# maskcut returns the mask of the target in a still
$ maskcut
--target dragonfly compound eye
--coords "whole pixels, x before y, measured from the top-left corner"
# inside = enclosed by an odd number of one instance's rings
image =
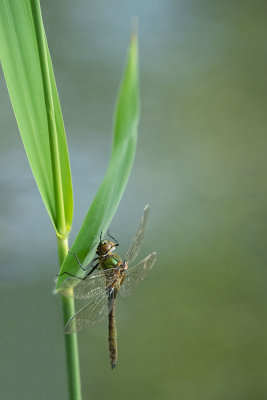
[[[111,241],[104,240],[99,243],[97,250],[97,254],[103,256],[110,252],[112,252],[115,248],[115,243],[114,243]]]

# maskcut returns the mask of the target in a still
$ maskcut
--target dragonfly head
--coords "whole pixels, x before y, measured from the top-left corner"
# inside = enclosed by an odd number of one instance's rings
[[[117,244],[111,241],[105,240],[100,240],[99,245],[98,245],[96,253],[100,256],[103,256],[109,253],[114,251]]]

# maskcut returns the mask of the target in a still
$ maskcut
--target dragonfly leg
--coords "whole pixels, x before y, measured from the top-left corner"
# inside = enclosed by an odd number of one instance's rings
[[[57,274],[58,277],[64,275],[62,274],[66,274],[72,277],[74,277],[81,280],[84,280],[98,267],[99,263],[99,262],[95,265],[94,265],[90,272],[83,277],[79,277],[68,272],[66,272],[66,271],[61,274]],[[99,260],[99,257],[95,257],[86,267],[83,267],[76,254],[69,251],[69,253],[73,255],[76,259],[80,267],[85,271],[92,266],[95,261]]]
[[[108,236],[112,239],[114,240],[115,244],[115,246],[119,246],[119,244],[118,240],[111,235],[109,231],[109,230],[108,228],[107,236]]]
[[[66,274],[72,277],[74,277],[81,280],[85,280],[94,270],[98,267],[99,263],[97,263],[88,274],[87,274],[83,277],[79,277],[68,272],[66,272],[66,271],[61,274],[57,274],[58,277],[63,275]]]
[[[85,278],[79,277],[68,272],[64,272],[60,274],[57,274],[58,277],[63,275],[66,274],[70,276],[78,279],[82,280]]]
[[[81,269],[85,270],[89,269],[93,264],[95,261],[99,261],[99,257],[95,257],[88,265]],[[95,268],[96,270],[96,268],[99,264],[99,262],[94,266],[92,271],[90,271],[90,275]]]
[[[85,278],[91,274],[92,274],[93,271],[98,267],[99,263],[97,263],[92,269],[85,277]]]
[[[70,254],[74,256],[79,265],[81,269],[85,271],[92,266],[92,265],[95,261],[99,260],[99,257],[95,257],[87,266],[83,267],[79,259],[76,254],[69,251]]]

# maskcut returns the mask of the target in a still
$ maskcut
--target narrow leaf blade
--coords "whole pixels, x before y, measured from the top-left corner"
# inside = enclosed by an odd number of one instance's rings
[[[133,32],[126,65],[118,96],[115,114],[113,143],[111,156],[107,172],[89,210],[79,233],[70,251],[76,254],[79,259],[84,265],[90,261],[93,257],[99,240],[100,232],[105,232],[110,224],[123,194],[129,177],[133,162],[137,143],[137,130],[139,118],[139,96],[138,73],[138,42],[136,32]],[[75,259],[72,254],[68,254],[59,273],[69,272],[77,276],[81,275],[82,270]],[[67,276],[66,274],[59,277],[57,287],[60,287],[61,283]]]
[[[0,55],[2,67],[11,101],[21,136],[32,171],[49,215],[58,234],[65,236],[71,227],[73,211],[73,202],[70,170],[65,133],[52,65],[47,45],[43,26],[41,18],[37,19],[33,9],[38,9],[40,3],[36,0],[25,1],[15,0],[0,0]],[[55,137],[57,145],[55,151],[59,161],[59,187],[55,186],[53,175],[55,168],[55,161],[51,154],[51,145],[49,137],[48,111],[45,104],[46,87],[42,73],[42,61],[38,44],[38,35],[36,25],[44,37],[44,45],[47,62],[48,76],[53,107],[53,113],[55,117],[55,131],[51,133]],[[61,223],[59,223],[59,213],[57,209],[57,192],[62,192]]]

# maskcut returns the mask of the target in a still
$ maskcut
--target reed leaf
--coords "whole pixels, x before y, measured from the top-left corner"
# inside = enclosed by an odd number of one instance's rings
[[[30,165],[38,187],[57,234],[60,237],[66,237],[71,227],[73,212],[73,202],[71,176],[64,125],[50,56],[43,26],[39,2],[35,0],[24,1],[18,0],[0,0],[0,55],[2,67],[17,123]]]
[[[99,239],[101,232],[105,233],[113,217],[125,189],[129,176],[134,158],[137,141],[137,130],[139,118],[139,97],[138,74],[138,41],[136,29],[134,29],[132,33],[131,41],[124,73],[120,86],[115,112],[114,125],[114,136],[111,156],[106,174],[93,201],[82,226],[71,248],[71,252],[76,254],[80,261],[85,265],[93,258]],[[73,255],[69,253],[61,267],[60,274],[67,272],[77,276],[81,276],[82,271]],[[59,277],[57,287],[59,288],[62,281],[68,276],[64,274]]]

